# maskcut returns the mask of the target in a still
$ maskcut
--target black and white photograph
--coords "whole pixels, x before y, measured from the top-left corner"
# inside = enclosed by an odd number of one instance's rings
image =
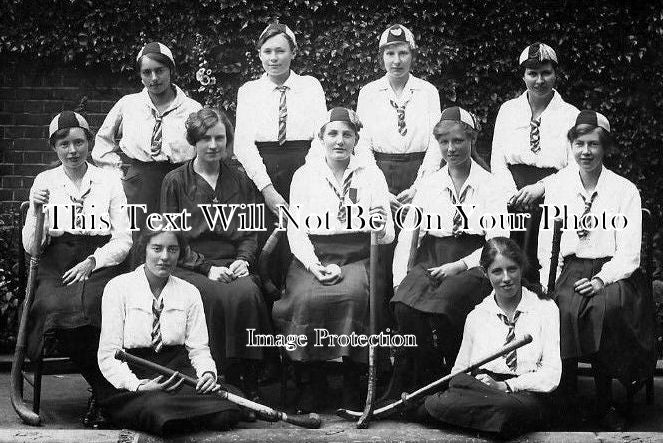
[[[0,442],[178,442],[507,441],[532,442],[661,441],[663,436],[663,6],[659,1],[402,0],[397,2],[330,0],[16,0],[0,5],[0,389]]]

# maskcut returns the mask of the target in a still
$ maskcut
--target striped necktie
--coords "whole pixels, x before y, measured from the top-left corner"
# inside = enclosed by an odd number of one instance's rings
[[[157,354],[161,349],[163,345],[162,337],[160,327],[160,316],[164,306],[163,301],[163,297],[159,296],[158,298],[154,297],[152,306],[153,316],[153,324],[151,336],[152,338],[152,347]]]
[[[457,206],[453,219],[452,235],[455,237],[459,237],[463,234],[462,227],[463,222],[463,218]],[[458,200],[451,188],[447,187],[447,189],[452,205],[461,205],[464,203],[469,187],[467,185],[461,194]]]
[[[396,110],[398,119],[398,131],[401,136],[407,136],[407,129],[405,119],[405,109],[407,105],[407,102],[400,107],[394,100],[390,100],[391,106]]]
[[[594,191],[588,201],[581,193],[581,198],[583,199],[584,205],[584,211],[580,219],[583,220],[586,215],[590,212],[592,205],[594,201],[597,196],[597,191]],[[586,238],[589,233],[588,229],[578,229],[577,234],[580,240]]]
[[[158,114],[158,112],[154,109],[152,109],[153,114],[155,119],[155,123],[152,134],[151,138],[150,151],[150,155],[154,161],[160,161],[167,160],[169,157],[165,153],[162,153],[162,131],[163,121],[164,117],[176,109],[177,108],[171,108],[162,114]],[[157,158],[162,155],[163,154],[163,158]]]
[[[80,230],[84,229],[83,218],[81,215],[83,210],[85,198],[91,193],[91,188],[90,188],[78,198],[73,196],[69,196],[74,208],[74,224],[75,228]]]
[[[499,318],[508,326],[508,330],[505,343],[505,346],[509,344],[515,340],[515,329],[516,323],[519,318],[521,311],[516,311],[514,315],[513,321],[509,321],[508,317],[504,314],[498,313]],[[507,366],[513,371],[515,371],[517,366],[517,354],[515,349],[508,353],[504,356]]]
[[[530,148],[533,153],[537,154],[541,151],[540,142],[540,130],[541,118],[535,120],[534,119],[530,121]]]
[[[337,189],[329,178],[326,179],[330,187],[334,192],[339,200],[339,206],[337,216],[338,220],[342,223],[346,223],[347,213],[347,209],[344,204],[345,198],[349,191],[351,184],[353,176],[354,171],[351,171],[345,179],[344,179],[341,192]]]
[[[287,116],[286,91],[290,88],[286,86],[279,86],[274,89],[280,91],[279,114],[278,139],[277,137],[279,145],[283,145],[286,140],[286,128]]]

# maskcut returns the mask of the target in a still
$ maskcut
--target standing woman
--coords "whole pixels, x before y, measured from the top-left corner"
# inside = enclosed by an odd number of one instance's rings
[[[524,432],[544,429],[549,422],[550,412],[547,407],[549,394],[559,385],[561,373],[559,322],[559,310],[553,301],[543,295],[538,284],[530,289],[524,286],[523,273],[527,266],[526,257],[514,241],[503,237],[489,239],[481,254],[480,263],[494,290],[467,316],[461,346],[452,372],[459,371],[514,340],[528,334],[532,336],[532,342],[484,365],[474,374],[461,374],[451,379],[448,390],[427,397],[418,411],[419,419],[433,420],[471,430],[495,433],[502,437],[513,437]]]
[[[361,144],[368,146],[371,150],[379,167],[383,171],[389,187],[392,210],[396,210],[403,204],[410,203],[415,193],[414,181],[426,171],[439,170],[441,159],[433,133],[433,129],[440,116],[440,103],[438,90],[430,83],[411,74],[411,68],[416,58],[417,48],[412,32],[403,25],[397,24],[386,29],[382,34],[379,41],[379,57],[386,74],[382,77],[362,87],[359,93],[357,105],[357,112],[363,123]]]
[[[199,103],[187,97],[181,89],[173,83],[176,71],[174,59],[171,50],[161,43],[151,42],[143,47],[136,57],[137,66],[144,88],[141,92],[124,96],[111,109],[98,132],[92,156],[96,163],[102,166],[120,169],[123,161],[117,151],[121,151],[128,158],[129,167],[123,178],[123,185],[129,204],[145,204],[147,213],[158,212],[161,186],[164,176],[182,163],[193,158],[195,151],[186,140],[184,122],[190,113],[198,111],[201,107]],[[141,210],[137,210],[137,229],[141,229],[146,216]]]
[[[519,97],[508,101],[501,106],[496,119],[492,146],[491,163],[491,171],[500,180],[509,199],[509,208],[515,212],[528,212],[531,217],[528,248],[525,252],[530,263],[537,264],[537,235],[541,216],[541,212],[536,201],[530,205],[523,204],[520,194],[516,195],[518,190],[560,170],[568,164],[570,157],[566,133],[573,123],[579,111],[573,105],[566,103],[554,88],[557,81],[558,61],[555,51],[548,45],[541,43],[534,43],[523,50],[519,58],[519,63],[526,89]],[[523,248],[526,234],[522,231],[512,231],[511,235]],[[538,281],[538,269],[533,265],[529,270],[528,278],[532,281]]]
[[[97,358],[102,372],[110,384],[100,395],[100,403],[115,425],[162,435],[205,429],[212,430],[226,430],[239,420],[239,408],[231,402],[209,394],[218,391],[216,367],[207,344],[207,331],[200,293],[192,284],[171,275],[185,249],[181,231],[143,230],[138,247],[140,261],[145,263],[133,271],[119,276],[110,281],[104,290],[102,310],[103,316],[102,328]],[[114,354],[120,350],[170,368],[188,376],[199,378],[195,390],[187,386],[180,388],[183,380],[176,375],[166,379],[143,367],[133,367],[116,359]]]
[[[299,216],[299,224],[288,222],[288,238],[294,258],[289,268],[285,296],[274,304],[273,318],[279,332],[288,336],[305,335],[309,344],[286,350],[290,358],[299,364],[309,381],[300,392],[297,407],[302,412],[314,410],[325,397],[326,377],[322,365],[324,361],[342,358],[344,367],[343,402],[346,407],[358,408],[360,367],[368,362],[368,353],[365,347],[325,343],[316,347],[316,329],[325,329],[331,334],[347,336],[368,333],[368,268],[371,228],[357,218],[359,209],[353,208],[349,214],[346,205],[357,205],[362,211],[362,218],[381,217],[375,228],[379,230],[379,244],[387,244],[394,240],[393,220],[390,213],[387,187],[383,174],[367,157],[354,155],[361,124],[355,112],[345,108],[333,108],[318,135],[325,152],[314,151],[293,178],[290,199],[295,216]],[[328,224],[306,226],[304,220],[310,216],[329,220]]]
[[[220,110],[205,108],[190,115],[186,122],[187,141],[196,148],[196,157],[168,174],[163,181],[161,197],[161,212],[174,213],[188,212],[189,216],[188,225],[191,229],[182,233],[189,247],[173,274],[193,284],[200,290],[207,318],[212,356],[230,383],[242,387],[251,399],[257,396],[257,365],[264,356],[260,347],[247,347],[247,331],[253,329],[258,334],[266,334],[271,331],[269,314],[258,285],[257,276],[250,272],[255,265],[257,250],[257,232],[253,230],[241,230],[240,219],[244,217],[251,222],[250,208],[257,203],[257,193],[253,184],[244,173],[226,161],[229,157],[228,147],[233,142],[233,128],[227,116]],[[231,214],[232,205],[236,205],[225,226],[217,217],[217,204],[226,205],[225,214]],[[216,221],[212,230],[209,226],[207,216]],[[207,215],[198,205],[208,205]],[[240,384],[240,375],[244,382]]]
[[[495,236],[508,235],[508,226],[502,226],[499,222],[489,229],[480,226],[480,218],[485,214],[506,215],[506,201],[500,192],[493,176],[473,159],[473,148],[478,134],[474,117],[462,108],[452,107],[444,110],[434,132],[442,157],[446,162],[446,166],[422,180],[412,204],[421,210],[410,209],[398,239],[393,265],[393,283],[395,295],[391,300],[399,332],[403,334],[415,334],[418,347],[414,351],[402,347],[397,355],[391,385],[385,397],[397,397],[408,389],[411,382],[421,386],[433,380],[454,361],[460,345],[465,317],[490,291],[489,283],[479,267],[479,257],[486,240]],[[417,214],[422,216],[417,250],[411,268],[407,265],[411,254],[413,231]],[[462,213],[456,205],[464,205]]]
[[[87,162],[89,150],[94,140],[86,120],[77,113],[66,111],[55,116],[49,127],[49,144],[56,153],[62,165],[37,175],[30,192],[30,204],[22,234],[23,245],[26,250],[35,250],[36,213],[45,211],[43,252],[38,270],[34,302],[30,309],[28,333],[27,354],[33,361],[41,355],[44,333],[54,330],[61,351],[75,362],[95,394],[107,383],[99,371],[95,358],[101,324],[101,300],[104,287],[111,278],[125,271],[123,264],[132,244],[129,222],[125,207],[126,200],[119,177]]]
[[[271,213],[278,214],[278,205],[286,205],[293,173],[303,164],[316,132],[325,117],[326,107],[324,92],[319,81],[311,76],[300,76],[291,70],[291,64],[297,53],[297,45],[294,33],[287,26],[273,22],[262,32],[256,44],[265,74],[258,79],[247,82],[238,90],[234,153],[264,198]],[[272,223],[276,218],[268,218],[268,231],[272,230]]]
[[[564,207],[569,220],[588,220],[587,224],[579,225],[577,232],[572,225],[562,232],[560,248],[560,266],[554,296],[560,309],[561,323],[561,356],[563,360],[563,386],[568,394],[575,394],[578,359],[590,359],[593,368],[597,394],[598,416],[603,418],[602,422],[608,429],[619,430],[625,428],[625,419],[612,405],[611,378],[616,378],[626,386],[636,383],[652,375],[656,362],[654,324],[655,310],[651,290],[639,269],[642,227],[640,194],[634,184],[605,167],[603,163],[604,156],[614,145],[608,120],[596,111],[582,110],[568,134],[575,163],[533,187],[533,194],[539,196],[545,192],[545,204]],[[539,255],[545,277],[550,271],[551,229],[541,229],[539,241]],[[594,216],[601,220],[604,215],[621,214],[626,221],[626,226],[621,229],[601,226],[591,221]],[[553,220],[546,220],[549,228]]]

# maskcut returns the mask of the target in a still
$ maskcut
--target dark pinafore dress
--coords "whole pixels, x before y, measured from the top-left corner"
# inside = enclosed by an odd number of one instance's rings
[[[174,420],[192,422],[199,418],[223,412],[229,428],[239,421],[239,406],[214,394],[197,395],[194,388],[185,385],[175,393],[160,391],[134,392],[121,389],[116,389],[111,386],[99,394],[99,403],[113,423],[119,426],[143,431],[155,434],[163,434],[165,425]],[[163,346],[157,354],[152,348],[125,349],[127,353],[145,359],[195,378],[195,371],[190,362],[187,351],[183,345]],[[152,379],[160,375],[150,370],[129,364],[130,369],[140,379]],[[236,394],[241,395],[240,391],[230,385],[222,384],[222,388]]]
[[[554,296],[560,311],[560,350],[562,359],[596,357],[611,377],[618,379],[626,386],[633,382],[643,380],[653,374],[657,360],[655,335],[655,308],[651,286],[639,268],[629,277],[607,285],[598,293],[592,297],[583,297],[574,291],[574,283],[582,278],[593,278],[611,257],[596,259],[584,259],[571,255],[564,257],[564,265],[557,281]]]
[[[369,318],[369,288],[368,284],[370,237],[369,233],[349,233],[332,235],[309,235],[321,264],[335,263],[341,267],[343,278],[338,284],[328,286],[321,284],[311,272],[296,258],[291,262],[286,281],[286,291],[284,297],[275,302],[272,313],[277,332],[281,334],[306,335],[309,344],[287,352],[293,361],[324,361],[346,356],[356,362],[366,363],[368,358],[367,348],[356,346],[345,346],[337,343],[333,346],[325,346],[329,342],[322,341],[323,346],[313,346],[316,342],[316,329],[324,329],[333,335],[368,334]]]
[[[471,310],[487,296],[492,290],[489,282],[478,266],[438,281],[430,277],[427,269],[456,261],[468,255],[485,244],[485,236],[464,234],[458,237],[438,237],[430,235],[424,236],[418,249],[412,267],[404,278],[391,301],[392,305],[402,303],[418,311],[439,316],[447,330],[438,332],[439,339],[444,342],[443,348],[448,359],[454,359],[460,346],[465,319]]]
[[[40,259],[36,283],[34,301],[30,309],[27,346],[27,354],[32,361],[40,356],[44,341],[44,332],[62,329],[69,330],[91,325],[98,330],[101,326],[101,302],[104,288],[108,281],[127,271],[124,264],[101,268],[91,273],[88,280],[67,286],[62,284],[62,274],[85,259],[110,240],[111,235],[101,236],[79,235],[65,233],[61,236],[50,238],[50,242],[46,247]]]

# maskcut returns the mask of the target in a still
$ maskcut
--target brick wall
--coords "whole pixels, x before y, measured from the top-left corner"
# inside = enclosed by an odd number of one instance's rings
[[[64,110],[73,110],[79,103],[82,97],[87,97],[86,115],[94,132],[100,126],[111,107],[121,96],[138,90],[140,86],[138,79],[132,79],[96,70],[81,70],[70,67],[46,67],[48,63],[23,60],[0,60],[1,69],[0,76],[0,215],[2,224],[9,225],[17,219],[12,215],[17,212],[21,202],[26,200],[35,176],[58,158],[47,143],[47,126],[55,115]]]

